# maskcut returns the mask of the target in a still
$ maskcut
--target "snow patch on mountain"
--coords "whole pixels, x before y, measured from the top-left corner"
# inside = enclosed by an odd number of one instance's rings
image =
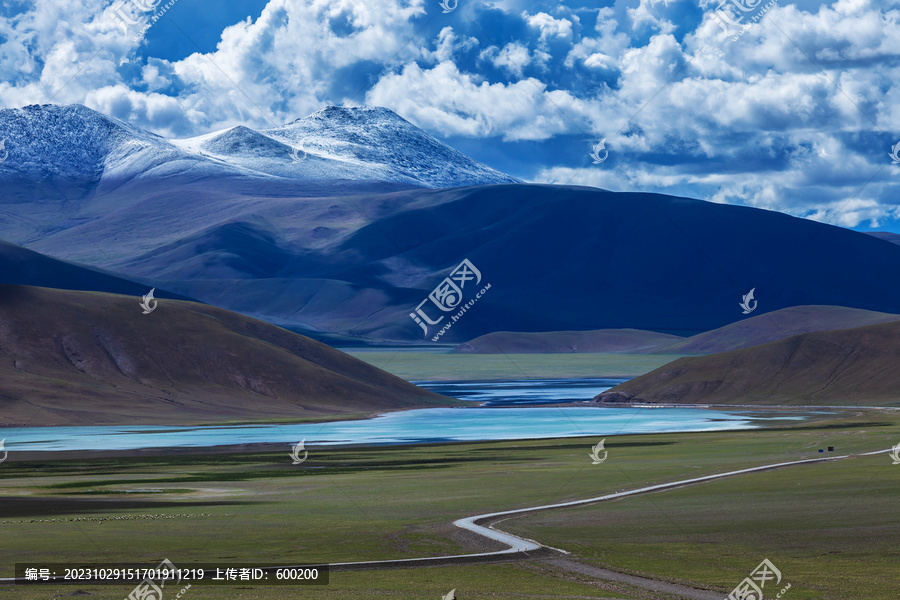
[[[0,110],[0,139],[4,140],[8,153],[7,160],[0,164],[0,169],[38,177],[43,180],[54,176],[76,178],[94,175],[98,176],[105,170],[107,157],[119,153],[127,153],[133,148],[166,144],[164,138],[103,115],[80,105],[59,106],[51,105],[32,105],[21,108]]]
[[[435,188],[518,182],[518,180],[480,163],[453,149],[387,109],[374,107],[329,107],[284,126],[259,132],[242,126],[183,140],[170,140],[79,105],[34,105],[22,108],[0,110],[0,139],[4,140],[8,156],[0,166],[0,181],[50,181],[63,186],[66,180],[114,185],[136,179],[163,178],[186,174],[198,177],[253,177],[322,182],[333,181],[388,182]]]
[[[423,186],[436,188],[495,183],[514,183],[520,181],[484,165],[441,142],[388,109],[380,107],[343,107],[331,106],[282,127],[262,132],[291,144],[299,145],[308,151],[335,159],[376,168],[387,169],[398,177],[420,182]]]

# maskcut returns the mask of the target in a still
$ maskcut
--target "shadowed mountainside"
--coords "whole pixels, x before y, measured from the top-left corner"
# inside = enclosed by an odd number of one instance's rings
[[[220,225],[131,257],[125,248],[113,268],[149,279],[160,273],[159,285],[182,294],[286,326],[352,335],[359,340],[412,342],[430,340],[439,327],[430,327],[427,335],[408,315],[464,259],[470,259],[492,289],[439,341],[457,344],[497,330],[525,332],[636,329],[680,336],[692,335],[746,319],[738,305],[743,294],[755,287],[759,314],[798,305],[836,305],[889,313],[900,312],[900,281],[885,274],[900,271],[900,247],[864,234],[768,211],[651,194],[615,193],[589,188],[516,184],[440,190],[418,190],[360,197],[354,210],[335,198],[302,202],[279,218],[248,217],[241,226]],[[434,320],[441,316],[434,307],[425,306]],[[312,222],[324,228],[313,232]]]
[[[52,258],[16,245],[0,240],[0,284],[37,286],[64,289],[109,292],[119,294],[127,294],[139,297],[146,294],[151,286],[124,278],[104,271]],[[156,298],[191,299],[158,288],[154,294]]]
[[[705,356],[680,358],[649,373],[619,385],[594,399],[603,402],[633,402],[694,404],[843,405],[862,404],[896,406],[900,403],[900,320],[888,323],[850,329],[808,333],[749,348]]]
[[[874,231],[868,231],[863,233],[865,233],[874,237],[896,244],[900,244],[900,234],[890,232]]]
[[[19,286],[0,285],[0,425],[152,424],[157,423],[179,424],[247,420],[297,419],[351,416],[401,409],[452,405],[456,401],[422,390],[398,378],[308,338],[232,312],[192,302],[161,300],[154,311],[145,316],[131,296]]]

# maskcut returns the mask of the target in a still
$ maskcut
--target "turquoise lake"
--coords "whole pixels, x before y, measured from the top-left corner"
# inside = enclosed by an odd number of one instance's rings
[[[370,445],[528,439],[586,436],[602,437],[636,433],[691,432],[731,429],[753,429],[775,419],[737,410],[729,412],[695,408],[605,408],[585,406],[527,407],[532,402],[568,402],[588,399],[622,380],[567,380],[418,383],[424,387],[480,404],[472,407],[423,409],[389,413],[367,420],[293,424],[263,424],[228,426],[97,426],[5,428],[0,433],[9,451],[129,450],[151,448],[192,448],[239,444],[282,443],[287,447],[305,439],[307,450],[319,445]],[[779,416],[778,420],[803,420],[802,416]]]

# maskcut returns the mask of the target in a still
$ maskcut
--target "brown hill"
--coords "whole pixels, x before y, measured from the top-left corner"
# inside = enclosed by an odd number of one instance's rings
[[[138,297],[22,286],[0,285],[0,425],[174,424],[247,420],[300,419],[350,416],[408,408],[452,405],[455,401],[424,390],[311,339],[236,313],[192,302],[160,299],[155,311],[142,315]]]
[[[900,322],[893,322],[851,329],[808,333],[749,348],[706,356],[681,358],[649,373],[624,383],[596,397],[597,401],[703,404],[841,405],[866,404],[900,406]]]
[[[713,354],[750,347],[786,338],[795,335],[813,332],[854,328],[900,320],[899,315],[838,306],[797,306],[761,314],[757,316],[744,319],[717,329],[692,336],[665,346],[655,351],[676,354]]]
[[[568,352],[686,354],[710,354],[739,349],[766,343],[802,333],[858,327],[900,320],[900,315],[838,306],[795,306],[753,316],[713,330],[685,338],[655,332],[630,329],[612,329],[589,331],[531,332],[498,332],[481,336],[456,347],[452,352],[469,353],[564,353]]]

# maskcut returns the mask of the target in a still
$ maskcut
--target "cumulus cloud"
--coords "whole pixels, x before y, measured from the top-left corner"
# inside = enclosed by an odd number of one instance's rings
[[[479,42],[477,38],[473,37],[468,37],[462,38],[454,32],[453,27],[447,26],[440,30],[437,38],[434,51],[430,51],[426,48],[422,50],[423,58],[432,62],[436,63],[450,60],[460,53],[469,51],[479,46]]]
[[[489,83],[474,75],[461,72],[453,62],[445,61],[430,69],[424,70],[415,64],[406,65],[401,72],[381,78],[366,97],[369,104],[391,106],[401,114],[427,128],[447,135],[460,134],[476,137],[501,137],[506,140],[542,140],[573,128],[571,117],[585,124],[590,110],[589,105],[564,91],[548,91],[540,81],[531,78],[508,84]]]
[[[565,18],[557,19],[544,12],[539,12],[533,16],[526,13],[523,15],[530,26],[539,30],[539,43],[546,44],[550,39],[555,38],[563,40],[571,40],[573,37],[573,22]]]
[[[414,36],[414,19],[424,14],[424,0],[314,0],[310,2],[270,0],[257,20],[248,19],[225,28],[215,51],[205,54],[197,53],[173,62],[155,58],[139,69],[141,78],[130,78],[124,66],[139,58],[141,24],[123,33],[122,20],[116,17],[116,5],[104,0],[36,0],[32,11],[0,17],[0,30],[8,38],[0,51],[11,57],[27,48],[30,61],[23,60],[8,68],[0,88],[0,99],[6,106],[40,102],[78,102],[169,135],[183,135],[237,123],[268,127],[319,109],[324,102],[353,100],[342,90],[335,90],[335,73],[342,73],[345,79],[361,79],[385,69]],[[136,12],[126,17],[147,22],[151,13]],[[157,90],[172,87],[176,92],[160,95]]]
[[[669,0],[639,0],[638,6],[634,8],[627,8],[626,11],[632,22],[633,27],[637,30],[651,28],[661,33],[670,33],[675,30],[675,25],[667,16],[669,4]]]
[[[520,43],[509,43],[500,50],[495,46],[488,48],[480,54],[480,58],[489,61],[496,67],[507,71],[518,78],[523,77],[525,68],[532,63],[532,59],[531,54],[526,46]]]

